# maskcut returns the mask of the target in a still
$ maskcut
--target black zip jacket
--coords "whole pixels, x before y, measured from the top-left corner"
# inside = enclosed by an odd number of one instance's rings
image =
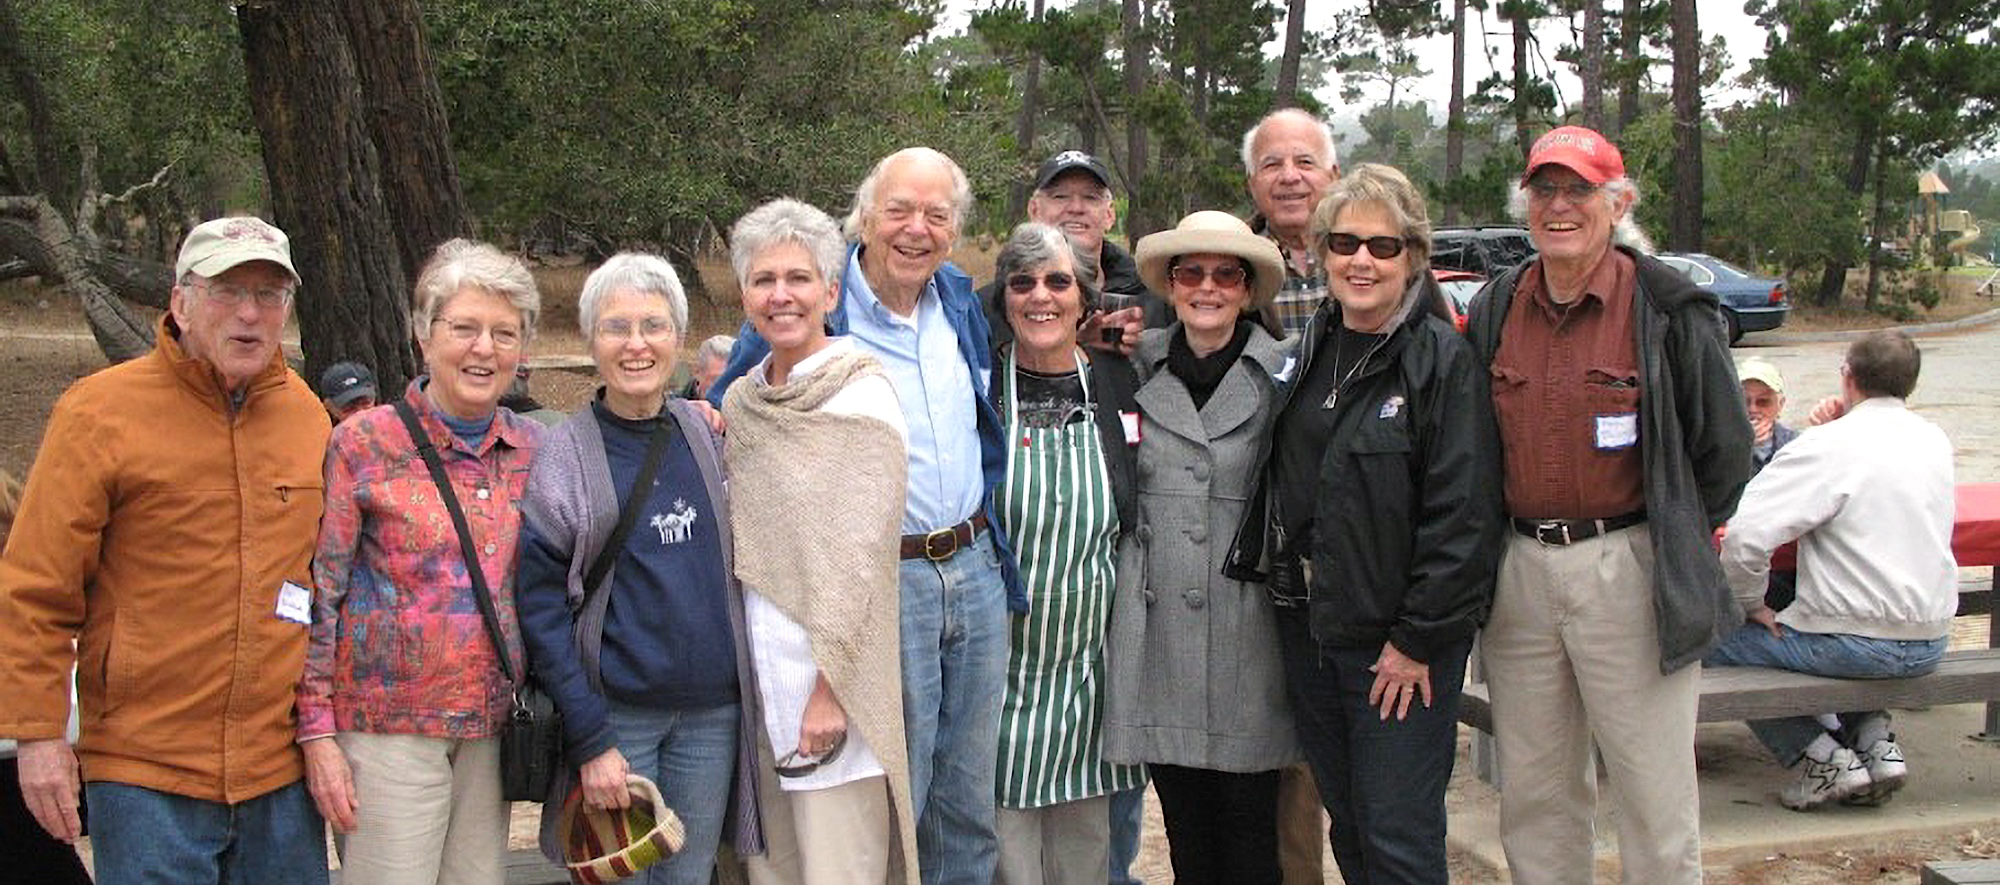
[[[1650,256],[1622,248],[1636,263],[1634,327],[1641,369],[1640,432],[1646,506],[1653,550],[1653,591],[1663,674],[1697,661],[1742,622],[1742,612],[1728,588],[1712,543],[1712,531],[1732,515],[1751,471],[1751,431],[1715,296]],[[1486,383],[1524,263],[1490,282],[1471,304],[1467,333]]]
[[[1312,567],[1309,614],[1313,637],[1324,646],[1378,648],[1386,641],[1420,663],[1472,637],[1489,611],[1503,530],[1499,454],[1483,370],[1450,323],[1434,314],[1436,290],[1426,274],[1407,296],[1387,340],[1342,388],[1334,410],[1334,428],[1320,456],[1309,557]],[[1267,457],[1260,506],[1251,506],[1230,553],[1228,570],[1255,575],[1271,553],[1272,474]],[[1308,323],[1286,398],[1315,361],[1324,330],[1339,322],[1338,306],[1329,299]]]

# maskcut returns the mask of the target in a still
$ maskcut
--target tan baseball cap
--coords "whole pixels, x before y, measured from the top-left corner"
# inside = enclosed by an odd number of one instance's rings
[[[1751,357],[1737,364],[1739,383],[1755,380],[1763,383],[1775,393],[1781,396],[1785,394],[1785,386],[1782,374],[1774,364],[1762,357]]]
[[[254,217],[224,217],[205,222],[192,229],[184,241],[176,263],[176,280],[191,272],[204,277],[213,278],[233,267],[247,262],[261,260],[278,264],[297,282],[299,276],[292,263],[287,235],[273,225]]]

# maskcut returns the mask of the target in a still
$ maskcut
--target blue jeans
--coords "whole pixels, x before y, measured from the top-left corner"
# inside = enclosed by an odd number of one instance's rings
[[[1429,663],[1433,703],[1427,708],[1415,700],[1404,719],[1385,719],[1367,701],[1375,676],[1369,669],[1380,656],[1381,647],[1323,648],[1311,637],[1308,612],[1297,608],[1278,610],[1279,637],[1286,675],[1287,690],[1300,740],[1331,821],[1330,842],[1344,881],[1356,885],[1447,884],[1445,793],[1454,765],[1459,697],[1471,644],[1469,640],[1438,652]]]
[[[685,827],[686,841],[681,851],[647,869],[639,880],[649,885],[708,885],[734,781],[740,706],[731,704],[696,710],[661,710],[611,702],[608,721],[616,735],[617,746],[632,771],[653,781]]]
[[[89,782],[84,786],[90,809],[96,880],[115,885],[262,885],[268,883],[323,885],[328,882],[326,830],[303,779],[269,793],[234,804],[202,800],[115,782]]]
[[[1131,875],[1130,868],[1137,855],[1142,827],[1145,786],[1136,787],[1111,793],[1109,805],[1110,828],[1108,885],[1143,885],[1143,881]]]
[[[997,860],[995,769],[1009,645],[1005,590],[991,533],[982,531],[973,543],[945,561],[903,560],[900,566],[900,619],[904,714],[921,875],[924,885],[991,885]]]
[[[1930,640],[1888,640],[1849,634],[1806,633],[1779,624],[1780,635],[1774,636],[1760,624],[1746,624],[1724,639],[1703,661],[1706,666],[1764,666],[1836,678],[1859,679],[1901,678],[1924,675],[1936,669],[1949,644],[1949,636]],[[1808,745],[1827,731],[1814,716],[1804,716],[1750,721],[1749,727],[1783,765],[1789,767],[1798,763]],[[1833,711],[1842,713],[1843,722],[1849,724],[1869,716],[1888,716],[1885,711]]]

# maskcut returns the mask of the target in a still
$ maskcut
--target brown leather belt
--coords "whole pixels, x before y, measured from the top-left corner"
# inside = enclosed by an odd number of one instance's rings
[[[1546,546],[1565,546],[1644,522],[1647,518],[1644,510],[1604,519],[1533,519],[1513,518],[1510,523],[1517,533],[1534,539]]]
[[[932,561],[942,561],[950,558],[962,549],[969,546],[978,532],[984,531],[990,526],[986,516],[981,512],[956,525],[922,534],[902,535],[899,557],[904,560],[925,559]]]

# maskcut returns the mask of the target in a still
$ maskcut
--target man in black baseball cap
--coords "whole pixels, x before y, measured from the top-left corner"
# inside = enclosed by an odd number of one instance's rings
[[[1086,256],[1097,258],[1099,287],[1106,311],[1102,323],[1130,329],[1126,336],[1135,339],[1139,328],[1162,327],[1172,323],[1172,310],[1163,299],[1150,292],[1139,278],[1137,266],[1128,251],[1105,239],[1117,218],[1108,169],[1099,159],[1081,150],[1061,150],[1040,165],[1035,176],[1035,191],[1028,204],[1028,219],[1056,227],[1069,236]],[[1086,343],[1100,343],[1105,340],[1097,334],[1085,336]]]
[[[322,375],[317,391],[336,425],[349,416],[376,405],[379,397],[374,376],[371,370],[358,362],[344,361],[329,366]]]

